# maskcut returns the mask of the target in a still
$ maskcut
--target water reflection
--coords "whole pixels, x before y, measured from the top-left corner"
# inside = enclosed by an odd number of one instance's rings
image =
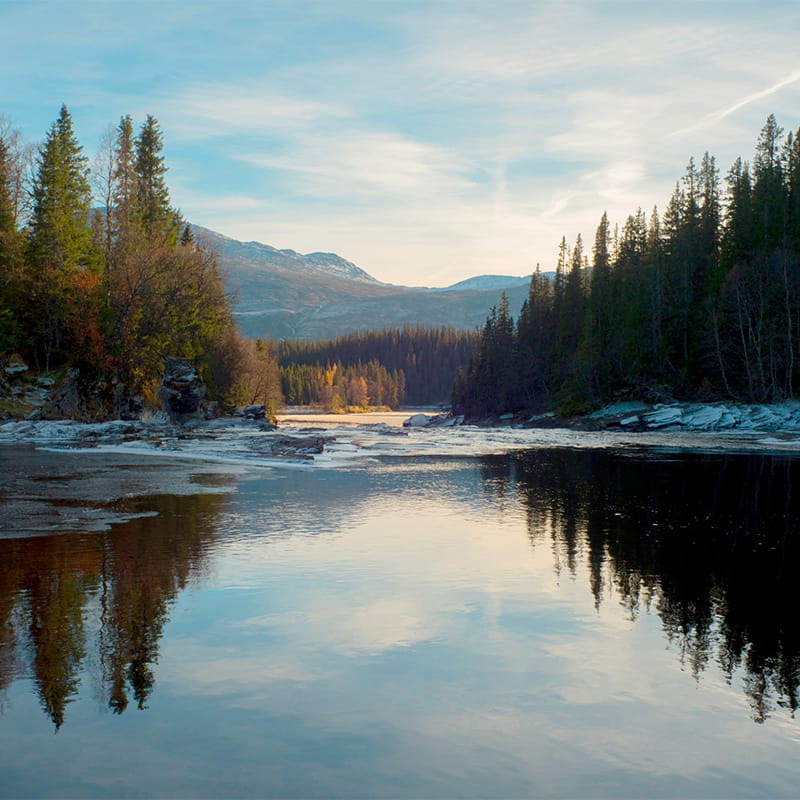
[[[533,547],[552,546],[557,567],[573,574],[584,564],[597,607],[611,596],[619,598],[633,618],[645,607],[659,614],[666,636],[679,653],[682,663],[696,676],[715,662],[730,682],[738,669],[743,671],[745,688],[755,721],[764,722],[776,705],[796,712],[800,679],[799,603],[795,576],[800,557],[800,493],[793,492],[793,484],[800,476],[800,462],[787,457],[727,455],[646,456],[640,454],[569,450],[528,452],[482,462],[484,485],[500,499],[514,486],[526,509],[530,539]]]
[[[159,643],[170,605],[181,590],[205,574],[208,549],[214,537],[214,522],[225,500],[221,495],[148,497],[147,508],[158,510],[158,516],[138,516],[106,534],[69,534],[0,540],[0,696],[16,678],[31,677],[41,706],[57,728],[63,724],[68,704],[77,696],[84,673],[92,675],[102,703],[116,713],[123,713],[131,701],[143,709],[154,686],[153,667],[159,656]]]

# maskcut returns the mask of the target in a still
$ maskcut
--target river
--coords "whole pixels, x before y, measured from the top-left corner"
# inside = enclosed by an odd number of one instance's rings
[[[800,726],[795,718],[800,678],[800,604],[795,579],[800,558],[800,462],[790,448],[760,453],[753,441],[697,439],[697,447],[670,446],[667,434],[643,442],[589,439],[579,447],[580,433],[533,446],[477,431],[471,453],[468,431],[384,435],[368,428],[338,446],[340,457],[309,464],[272,465],[233,458],[153,454],[125,446],[78,449],[26,441],[0,444],[0,797],[794,797],[800,782]],[[360,445],[369,457],[351,458]]]

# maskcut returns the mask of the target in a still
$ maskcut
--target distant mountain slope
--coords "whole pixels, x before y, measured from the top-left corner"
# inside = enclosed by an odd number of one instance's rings
[[[481,275],[463,280],[450,286],[446,287],[446,291],[483,290],[499,290],[522,286],[529,286],[530,280],[530,276],[525,277],[498,275]]]
[[[379,282],[359,267],[335,254],[327,253],[300,254],[292,250],[282,250],[257,242],[241,242],[195,225],[195,237],[211,245],[218,254],[227,288],[234,295],[234,312],[241,331],[251,337],[266,336],[281,338],[327,339],[354,331],[418,325],[472,328],[483,324],[491,306],[498,304],[502,290],[506,289],[512,314],[517,314],[527,296],[528,279],[502,276],[480,276],[443,289],[396,286]]]
[[[343,278],[379,283],[374,278],[354,264],[333,253],[312,253],[304,255],[290,249],[278,249],[256,241],[242,242],[199,226],[194,226],[195,236],[211,243],[229,268],[252,269],[261,267],[300,274],[315,273],[322,276]]]
[[[252,337],[269,335],[278,338],[328,339],[355,331],[422,325],[435,327],[445,325],[461,329],[469,329],[484,324],[490,307],[499,303],[501,291],[454,292],[407,289],[383,296],[360,296],[312,307],[306,306],[293,311],[287,309],[237,312],[236,319],[243,333]],[[507,290],[509,305],[515,317],[527,297],[528,287],[522,286]]]

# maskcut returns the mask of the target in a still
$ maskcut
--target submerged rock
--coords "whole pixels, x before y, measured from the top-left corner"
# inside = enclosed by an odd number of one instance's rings
[[[322,436],[303,436],[275,435],[268,440],[272,455],[284,457],[296,456],[309,458],[322,453],[329,439]]]
[[[432,426],[439,427],[449,427],[464,424],[465,419],[463,415],[455,416],[448,412],[437,414],[431,416],[421,413],[414,415],[403,422],[403,427],[428,427]]]
[[[421,412],[417,414],[413,415],[403,422],[403,427],[428,427],[431,423],[431,418]]]

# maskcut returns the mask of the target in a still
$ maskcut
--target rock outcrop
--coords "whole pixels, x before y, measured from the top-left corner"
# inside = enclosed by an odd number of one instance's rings
[[[179,358],[167,358],[165,362],[165,372],[161,383],[156,393],[163,410],[167,413],[172,421],[181,421],[186,419],[203,415],[205,411],[204,404],[206,391],[206,387],[197,371],[188,360]]]

